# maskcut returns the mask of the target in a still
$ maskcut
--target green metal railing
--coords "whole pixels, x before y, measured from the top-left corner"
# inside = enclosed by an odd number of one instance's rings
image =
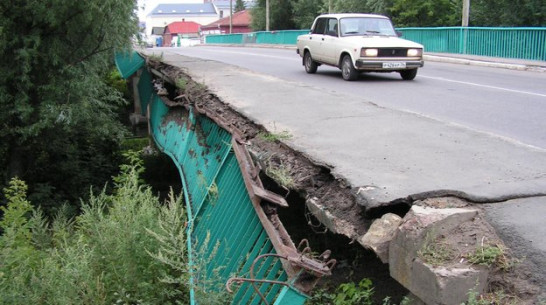
[[[437,28],[402,28],[396,29],[403,33],[403,38],[423,44],[426,52],[435,52],[511,58],[546,61],[546,27],[499,28],[485,27],[439,27]],[[217,35],[209,35],[205,37],[205,43],[212,44],[243,44],[247,43],[266,44],[279,44],[292,45],[296,44],[297,36],[308,33],[308,30],[290,30],[288,31],[256,32],[245,34]]]
[[[509,58],[536,60],[546,61],[546,27],[538,28],[502,28],[468,27],[442,27],[440,28],[402,28],[397,30],[403,33],[403,38],[423,44],[427,52],[438,52]]]
[[[237,161],[231,146],[231,135],[205,116],[196,114],[181,107],[174,110],[165,105],[158,96],[154,96],[150,106],[150,124],[153,138],[162,151],[171,157],[179,170],[186,200],[188,220],[188,255],[197,254],[190,258],[193,286],[206,286],[210,289],[223,289],[223,285],[233,275],[248,276],[253,262],[259,255],[275,253],[273,246],[254,210]],[[286,281],[287,277],[280,260],[269,257],[254,269],[255,278],[277,281]],[[250,283],[242,283],[234,293],[232,304],[259,304],[261,300]],[[261,284],[260,290],[271,305],[281,294],[281,285]],[[198,296],[192,294],[191,298],[192,304],[199,304]]]
[[[262,303],[262,298],[256,293],[257,288],[268,303],[278,305],[302,305],[307,298],[288,283],[289,278],[280,259],[276,257],[275,248],[266,229],[258,215],[246,185],[233,145],[232,135],[209,118],[183,107],[168,107],[152,89],[151,75],[144,66],[145,62],[137,52],[116,53],[116,64],[121,74],[126,78],[138,72],[138,90],[140,98],[140,105],[149,116],[150,131],[157,146],[172,159],[180,174],[188,218],[187,237],[188,269],[190,273],[190,304],[194,305],[210,296],[197,293],[200,287],[210,290],[222,291],[228,279],[235,277],[266,281],[257,284],[256,289],[247,281],[235,286],[231,304],[257,305]]]
[[[285,30],[287,31],[256,32],[256,43],[261,44],[296,44],[298,36],[309,33],[309,30]]]

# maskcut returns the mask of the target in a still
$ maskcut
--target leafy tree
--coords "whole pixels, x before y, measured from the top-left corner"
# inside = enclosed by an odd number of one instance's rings
[[[501,0],[493,2],[482,0],[472,0],[471,5],[469,22],[471,26],[504,26],[508,27],[521,26],[532,26],[541,27],[546,26],[546,6],[543,0],[521,0],[513,1]]]
[[[16,176],[27,181],[31,198],[50,198],[50,204],[57,205],[64,200],[76,200],[90,184],[101,185],[111,176],[115,169],[115,153],[125,130],[118,121],[116,110],[124,103],[120,95],[103,81],[112,64],[113,51],[130,46],[132,35],[137,32],[136,1],[100,0],[72,1],[58,0],[36,1],[4,1],[0,2],[0,88],[0,168],[0,186]]]
[[[424,27],[447,26],[455,26],[460,24],[460,12],[461,4],[460,0],[393,0],[393,5],[390,10],[393,21],[397,27]]]
[[[371,13],[380,14],[390,16],[390,11],[388,10],[392,7],[393,3],[393,0],[368,0],[367,2],[367,6],[370,12]]]
[[[237,12],[242,11],[246,9],[245,4],[243,0],[236,0],[235,6],[234,8],[234,12]]]
[[[322,13],[328,12],[327,4],[328,0],[298,0],[293,3],[294,15],[294,21],[297,29],[310,29],[315,18]]]
[[[286,30],[295,28],[294,18],[292,6],[292,1],[288,0],[269,0],[270,6],[270,30]],[[256,31],[266,30],[266,0],[258,0],[251,12],[252,19],[251,24],[252,29]]]
[[[367,3],[367,1],[363,0],[337,0],[333,6],[334,12],[341,13],[368,13],[369,11]]]

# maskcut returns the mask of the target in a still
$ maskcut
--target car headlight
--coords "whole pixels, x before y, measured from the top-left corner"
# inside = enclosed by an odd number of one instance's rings
[[[378,49],[366,48],[362,48],[361,51],[361,57],[377,57],[378,53]]]
[[[407,56],[410,57],[417,57],[422,55],[422,49],[408,49],[407,52]]]

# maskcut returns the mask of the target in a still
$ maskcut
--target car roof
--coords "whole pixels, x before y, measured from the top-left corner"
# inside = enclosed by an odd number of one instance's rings
[[[336,14],[323,14],[318,17],[322,17],[340,18],[355,17],[366,17],[379,18],[388,19],[388,17],[382,15],[374,14],[353,13],[338,13]]]

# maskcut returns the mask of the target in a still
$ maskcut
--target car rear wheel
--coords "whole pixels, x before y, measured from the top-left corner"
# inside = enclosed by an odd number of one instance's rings
[[[400,74],[403,80],[412,80],[416,77],[418,69],[412,69],[408,70],[404,70],[400,71]]]
[[[341,68],[342,72],[342,76],[344,80],[349,81],[353,81],[357,79],[359,74],[357,70],[354,68],[351,57],[349,55],[345,55],[342,60]]]
[[[316,73],[318,65],[317,64],[312,58],[310,52],[306,52],[304,56],[304,61],[305,71],[310,74]]]

